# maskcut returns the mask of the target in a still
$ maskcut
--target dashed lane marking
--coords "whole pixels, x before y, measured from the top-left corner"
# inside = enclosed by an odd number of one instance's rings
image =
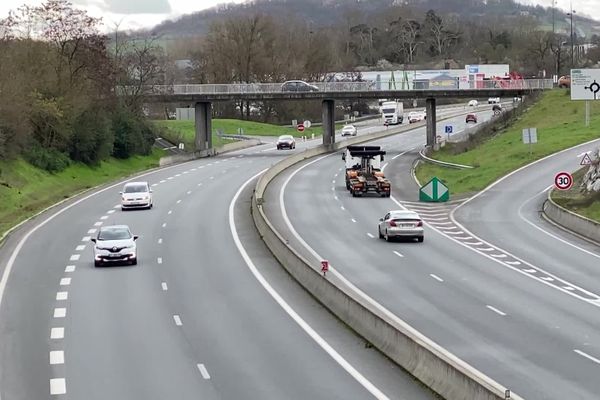
[[[157,242],[158,244],[162,244],[163,243],[163,239],[161,238],[159,238]]]
[[[79,254],[74,254],[70,256],[70,261],[75,261],[79,260],[80,256]]]
[[[179,315],[173,315],[173,317],[174,321],[177,326],[181,326],[183,325],[181,319]]]
[[[60,282],[60,286],[69,286],[71,283],[71,278],[69,277],[67,278],[61,278]]]
[[[76,268],[76,266],[74,265],[67,265],[65,268],[65,272],[67,273],[74,272]]]
[[[163,291],[167,291],[168,289],[167,283],[166,282],[162,282],[161,285],[161,287]]]
[[[84,242],[89,242],[91,238],[90,236],[85,236],[83,237],[82,237],[81,241]]]
[[[52,328],[51,329],[50,338],[56,340],[65,338],[64,337],[64,327],[54,327]]]
[[[54,310],[53,317],[56,318],[64,318],[66,315],[66,308],[55,308]]]
[[[502,316],[506,316],[507,314],[500,310],[492,306],[488,305],[486,305],[487,308],[496,313]]]
[[[94,225],[95,226],[97,227],[102,225],[104,223],[100,221],[97,222],[95,222]]]
[[[91,229],[90,229],[86,232],[89,234],[93,234],[98,231],[96,230],[98,229],[93,228]]]
[[[86,246],[84,245],[78,245],[75,250],[78,251],[80,251],[84,250]]]
[[[436,280],[440,282],[444,282],[444,280],[438,276],[434,274],[430,274],[431,277]]]
[[[197,366],[202,376],[205,380],[209,380],[210,378],[210,376],[204,364],[198,363]]]
[[[107,215],[103,215],[105,216],[100,217],[100,220],[105,220],[109,218]]]
[[[574,349],[574,352],[580,355],[597,364],[600,364],[600,359],[594,357],[580,350],[576,349]]]
[[[369,233],[367,233],[367,237],[368,236],[371,238],[375,238],[375,236],[373,234]]]
[[[157,263],[160,264],[162,264],[163,261],[161,257],[158,257],[157,259]]]
[[[115,210],[113,209],[110,210],[109,211],[108,209],[107,214],[111,214],[115,213]]]
[[[350,220],[354,223],[358,222],[353,218]]]
[[[393,251],[393,253],[399,257],[404,257],[402,254],[397,251]]]
[[[49,354],[49,363],[52,365],[64,364],[64,352],[62,351],[50,351]]]
[[[50,394],[53,395],[59,395],[66,394],[66,382],[65,378],[52,378],[54,379],[50,379]]]

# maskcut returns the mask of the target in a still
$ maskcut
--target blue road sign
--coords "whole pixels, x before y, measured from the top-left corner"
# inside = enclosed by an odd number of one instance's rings
[[[446,125],[445,128],[445,133],[448,134],[452,134],[453,132],[453,126],[451,125]]]

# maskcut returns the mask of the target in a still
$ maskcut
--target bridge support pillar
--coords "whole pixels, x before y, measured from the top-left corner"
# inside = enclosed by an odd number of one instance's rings
[[[209,151],[212,147],[212,129],[211,112],[212,106],[210,102],[197,102],[195,105],[195,151]]]
[[[322,105],[323,139],[323,144],[327,146],[333,145],[335,142],[335,100],[323,100]]]
[[[436,142],[436,98],[427,98],[426,103],[426,145],[433,149]]]

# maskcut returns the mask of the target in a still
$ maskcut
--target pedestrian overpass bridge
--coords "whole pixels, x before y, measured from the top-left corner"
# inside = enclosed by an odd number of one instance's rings
[[[195,144],[197,151],[208,151],[212,148],[211,133],[211,112],[212,102],[241,100],[248,101],[322,100],[323,134],[323,145],[333,145],[335,138],[335,129],[334,116],[336,100],[361,99],[392,99],[403,100],[426,99],[427,146],[434,146],[436,135],[436,98],[463,98],[467,99],[491,97],[515,97],[553,88],[553,81],[549,79],[521,79],[519,80],[495,80],[460,82],[452,80],[426,83],[418,82],[403,85],[397,82],[372,81],[368,82],[319,82],[309,84],[315,87],[312,91],[285,91],[281,83],[219,84],[155,85],[142,87],[146,102],[176,103],[189,103],[194,105],[196,134]],[[120,87],[120,92],[126,95],[130,87]],[[133,90],[140,91],[138,86]]]

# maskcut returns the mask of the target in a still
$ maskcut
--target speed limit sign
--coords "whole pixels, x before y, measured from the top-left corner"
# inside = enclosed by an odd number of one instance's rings
[[[571,174],[567,172],[560,172],[554,177],[554,182],[556,189],[561,190],[568,190],[572,187],[573,183],[573,178]]]

